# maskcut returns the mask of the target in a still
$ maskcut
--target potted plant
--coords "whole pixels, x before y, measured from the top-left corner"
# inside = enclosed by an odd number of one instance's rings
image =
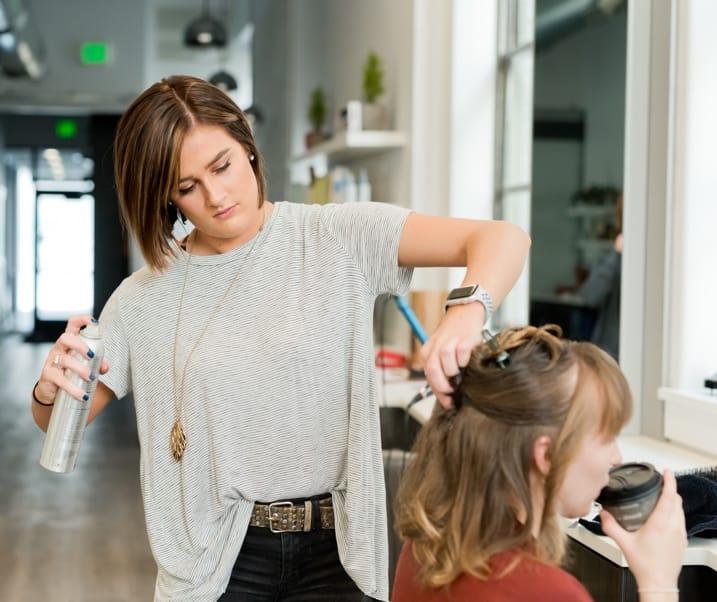
[[[323,129],[326,117],[326,102],[323,90],[319,86],[312,91],[309,104],[308,115],[309,121],[313,129],[305,135],[305,140],[306,147],[310,148],[325,140]]]
[[[367,130],[382,130],[388,128],[387,111],[385,105],[379,102],[379,100],[385,91],[384,84],[384,69],[382,59],[374,52],[370,52],[367,57],[363,67],[363,90],[364,102],[362,106],[362,129]]]

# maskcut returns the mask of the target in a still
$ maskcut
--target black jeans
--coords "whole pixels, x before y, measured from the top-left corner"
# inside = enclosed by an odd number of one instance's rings
[[[225,594],[220,598],[220,602],[364,602],[372,599],[365,597],[345,571],[340,562],[334,530],[318,530],[307,532],[272,533],[269,529],[250,526],[235,564]]]

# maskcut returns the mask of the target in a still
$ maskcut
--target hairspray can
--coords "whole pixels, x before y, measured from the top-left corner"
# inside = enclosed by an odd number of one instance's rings
[[[40,459],[40,465],[51,471],[61,473],[69,473],[74,470],[98,379],[88,382],[68,368],[64,375],[75,385],[83,389],[89,397],[88,401],[77,400],[64,390],[59,388],[54,404]],[[104,353],[99,326],[93,323],[81,330],[80,336],[94,354],[92,359],[75,351],[70,352],[71,357],[89,367],[90,372],[98,376]]]

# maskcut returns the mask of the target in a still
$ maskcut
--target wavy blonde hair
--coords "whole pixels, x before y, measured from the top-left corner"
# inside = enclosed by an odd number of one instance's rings
[[[413,450],[415,454],[402,480],[397,499],[397,528],[402,538],[410,540],[420,583],[433,588],[451,584],[462,572],[484,579],[491,575],[490,559],[495,555],[516,548],[544,562],[559,564],[564,554],[564,537],[557,522],[556,499],[569,462],[586,435],[597,424],[604,435],[615,436],[630,417],[632,401],[627,383],[615,360],[591,343],[562,341],[560,327],[552,325],[507,330],[497,335],[499,350],[491,351],[486,344],[475,347],[457,394],[462,403],[457,411],[438,407],[420,432]],[[550,469],[545,478],[545,501],[536,538],[531,531],[535,521],[530,480],[535,440],[544,435],[550,436]],[[599,404],[592,396],[581,394],[588,379],[597,384],[600,395]],[[504,370],[494,361],[501,351],[509,351],[510,363]]]

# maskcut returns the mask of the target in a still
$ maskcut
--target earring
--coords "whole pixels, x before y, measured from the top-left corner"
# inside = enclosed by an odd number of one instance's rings
[[[168,203],[168,217],[170,224],[174,224],[179,218],[184,225],[186,223],[187,219],[178,207],[170,200]]]
[[[250,162],[253,162],[255,159],[255,157],[252,153],[249,158]]]

